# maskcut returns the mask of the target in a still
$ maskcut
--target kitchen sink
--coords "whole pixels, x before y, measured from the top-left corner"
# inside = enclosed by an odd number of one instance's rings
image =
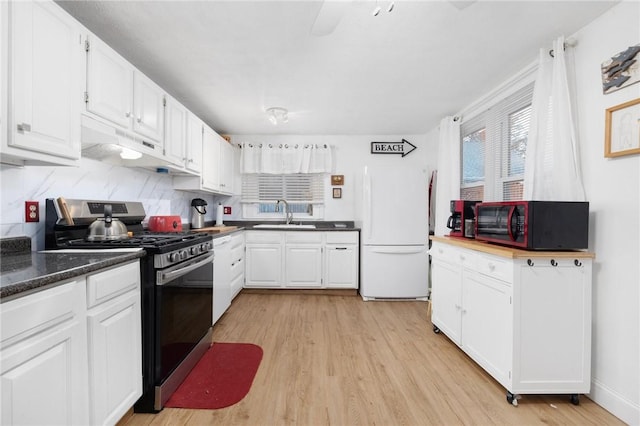
[[[313,224],[259,224],[252,227],[255,229],[314,229],[317,227]]]

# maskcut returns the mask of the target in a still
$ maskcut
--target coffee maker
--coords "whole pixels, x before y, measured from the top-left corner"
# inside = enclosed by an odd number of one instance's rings
[[[205,218],[207,202],[200,198],[196,198],[191,201],[191,228],[196,229],[203,228],[205,224]]]
[[[458,200],[451,200],[450,205],[451,216],[448,218],[447,227],[451,230],[449,235],[456,237],[464,237],[473,238],[475,226],[473,226],[475,221],[475,205],[482,201]],[[466,226],[466,223],[470,223],[470,226]]]

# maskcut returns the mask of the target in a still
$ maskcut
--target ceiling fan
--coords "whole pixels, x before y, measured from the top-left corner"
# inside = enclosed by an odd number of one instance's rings
[[[355,3],[365,3],[349,0],[324,0],[317,14],[313,25],[311,29],[311,34],[318,37],[329,35],[335,30],[346,11],[349,6]],[[459,10],[464,10],[478,0],[446,0]],[[394,9],[395,3],[393,0],[389,0],[388,5],[385,1],[387,11],[390,12]],[[376,16],[380,13],[381,9],[376,0],[372,14]]]

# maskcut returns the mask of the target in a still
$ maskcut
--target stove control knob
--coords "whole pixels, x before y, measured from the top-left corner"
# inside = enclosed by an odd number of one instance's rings
[[[200,245],[200,251],[203,252],[208,251],[208,244],[206,243],[204,243]]]
[[[180,253],[180,259],[183,260],[187,258],[188,257],[188,253],[187,250],[181,250]]]
[[[190,254],[193,255],[197,255],[200,251],[199,247],[195,246],[194,246],[190,248]]]
[[[168,258],[170,262],[177,262],[179,259],[179,253],[177,252],[173,252],[168,255]]]

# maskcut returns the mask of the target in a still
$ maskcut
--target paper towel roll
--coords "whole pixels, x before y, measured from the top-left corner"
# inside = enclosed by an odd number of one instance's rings
[[[216,225],[214,226],[224,226],[223,221],[223,207],[221,203],[218,203],[216,214]]]

